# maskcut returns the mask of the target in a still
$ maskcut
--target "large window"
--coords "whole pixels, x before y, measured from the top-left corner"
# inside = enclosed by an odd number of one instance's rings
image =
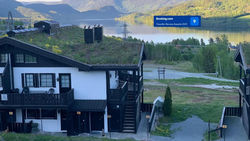
[[[7,60],[8,56],[7,54],[1,54],[1,59],[0,57],[1,61],[0,59],[1,63],[7,63],[8,58]]]
[[[0,87],[2,87],[2,74],[0,74]]]
[[[16,54],[16,63],[24,63],[24,55],[22,54]]]
[[[26,54],[25,57],[25,63],[37,63],[37,61],[36,57],[29,55]]]
[[[40,86],[43,87],[53,87],[53,74],[40,74]]]
[[[38,109],[27,109],[27,113],[26,114],[28,119],[40,119],[41,115],[40,117],[40,110]]]
[[[23,87],[56,87],[55,80],[55,74],[51,73],[44,73],[38,74],[40,73],[28,73],[26,74],[22,74],[22,77]]]
[[[25,112],[25,113],[27,117],[27,119],[57,119],[57,110],[55,109],[41,109],[43,110],[37,109],[27,109]]]

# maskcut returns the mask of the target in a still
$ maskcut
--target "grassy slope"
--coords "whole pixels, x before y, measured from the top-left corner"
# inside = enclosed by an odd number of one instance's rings
[[[0,136],[1,137],[6,141],[119,141],[114,139],[103,138],[87,137],[73,137],[61,136],[43,135],[29,134],[25,134],[7,133],[1,133]],[[135,141],[132,139],[122,139],[122,140],[118,140],[120,141]]]
[[[192,115],[196,115],[202,119],[202,120],[206,121],[210,120],[211,122],[218,123],[221,115],[222,109],[225,106],[236,106],[238,101],[238,96],[237,92],[230,92],[201,88],[189,87],[185,87],[176,85],[176,82],[181,82],[181,84],[205,84],[216,83],[224,85],[221,81],[215,82],[197,81],[193,79],[195,82],[191,83],[191,78],[187,80],[169,80],[168,84],[171,88],[173,100],[173,108],[172,115],[168,117],[161,118],[160,121],[162,123],[169,123],[183,121],[192,116]],[[165,87],[145,85],[144,100],[147,103],[152,103],[155,98],[159,96],[164,97],[165,93]],[[237,85],[232,83],[227,85]],[[149,81],[151,80],[146,80]]]
[[[49,20],[50,19],[48,15],[45,15],[38,12],[32,9],[26,8],[22,6],[18,6],[16,9],[17,11],[21,13],[24,17],[32,17],[30,18],[34,21],[47,20]]]
[[[239,26],[249,27],[250,25],[250,21],[248,17],[242,18],[235,18],[233,17],[238,16],[246,13],[250,13],[250,0],[218,0],[214,1],[208,0],[192,0],[194,1],[184,3],[176,6],[172,8],[166,7],[157,10],[149,13],[141,15],[142,14],[135,14],[126,16],[119,18],[119,20],[130,21],[139,22],[144,23],[148,25],[153,25],[153,16],[156,15],[201,15],[203,18],[202,22],[202,26],[207,27],[218,27],[222,27],[222,24],[225,28],[228,27],[241,27]]]
[[[110,37],[104,37],[103,41],[100,43],[89,44],[85,44],[84,39],[84,31],[80,28],[76,26],[69,29],[59,30],[57,35],[51,36],[44,33],[38,33],[23,35],[19,35],[14,38],[36,45],[40,47],[54,52],[55,53],[63,55],[74,59],[84,63],[93,64],[134,64],[138,63],[139,57],[139,48],[140,44],[122,41],[120,38]]]

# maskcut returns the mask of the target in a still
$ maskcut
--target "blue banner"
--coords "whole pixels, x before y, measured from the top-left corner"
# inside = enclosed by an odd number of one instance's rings
[[[200,27],[201,25],[201,16],[154,16],[154,27]]]

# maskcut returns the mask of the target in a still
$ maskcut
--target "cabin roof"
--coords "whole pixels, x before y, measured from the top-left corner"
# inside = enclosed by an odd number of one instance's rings
[[[98,69],[103,68],[107,69],[111,67],[115,67],[117,68],[123,66],[132,67],[138,66],[142,59],[142,53],[144,48],[141,43],[129,41],[124,41],[119,38],[112,37],[103,37],[103,41],[99,43],[89,44],[84,43],[84,31],[82,28],[75,26],[64,28],[59,28],[56,35],[51,36],[45,33],[40,32],[36,32],[16,35],[13,39],[18,42],[19,41],[25,44],[51,52],[51,53],[66,57],[81,63],[97,67]]]
[[[240,63],[240,64],[244,70],[248,73],[250,73],[250,43],[245,43],[241,45],[240,46],[237,50],[235,56],[235,61]]]

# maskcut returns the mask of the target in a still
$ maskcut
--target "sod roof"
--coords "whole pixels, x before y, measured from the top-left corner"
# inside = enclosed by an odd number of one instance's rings
[[[38,32],[34,33],[19,34],[14,37],[16,39],[31,44],[60,55],[65,56],[77,61],[88,64],[112,64],[116,65],[123,64],[137,64],[139,63],[142,46],[141,43],[137,43],[133,41],[124,41],[120,38],[114,37],[108,37],[104,36],[102,42],[98,43],[90,44],[86,44],[84,41],[84,31],[82,28],[75,26],[70,27],[58,29],[57,34],[51,36],[45,33]]]

